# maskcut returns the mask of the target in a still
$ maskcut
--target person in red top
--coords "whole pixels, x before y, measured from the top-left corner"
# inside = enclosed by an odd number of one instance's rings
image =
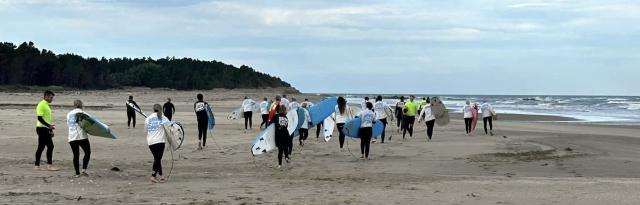
[[[275,101],[274,101],[269,109],[269,113],[268,122],[266,126],[264,127],[266,127],[273,122],[272,121],[273,117],[277,114],[276,112],[276,108],[279,107],[281,99],[281,98],[278,94],[275,98]]]

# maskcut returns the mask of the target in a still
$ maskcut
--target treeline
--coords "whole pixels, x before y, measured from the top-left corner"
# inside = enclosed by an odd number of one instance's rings
[[[112,59],[100,58],[86,58],[73,54],[65,54],[57,55],[49,50],[36,48],[32,42],[26,42],[17,46],[11,43],[5,42],[0,44],[0,85],[58,86],[86,89],[99,89],[116,88],[124,86],[139,86],[155,88],[163,87],[184,90],[222,88],[268,88],[291,87],[291,85],[276,77],[256,71],[252,68],[244,65],[238,68],[218,61],[204,61],[188,58],[163,58],[155,60],[151,58],[116,58]]]

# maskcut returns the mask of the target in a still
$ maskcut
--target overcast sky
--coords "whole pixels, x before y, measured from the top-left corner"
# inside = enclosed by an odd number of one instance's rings
[[[493,1],[489,0],[343,1],[221,1],[187,0],[160,1],[150,0],[129,1],[115,0],[91,1],[16,1],[0,0],[0,40],[17,43],[32,41],[40,48],[50,49],[57,53],[73,53],[88,57],[190,57],[205,60],[217,60],[236,65],[248,65],[259,71],[280,77],[303,92],[363,93],[487,94],[533,94],[640,95],[640,1],[592,0],[515,0]]]

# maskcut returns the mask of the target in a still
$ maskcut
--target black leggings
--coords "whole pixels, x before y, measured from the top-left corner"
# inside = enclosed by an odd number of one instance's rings
[[[82,149],[84,153],[83,162],[83,169],[86,170],[88,166],[90,158],[91,152],[90,144],[88,139],[84,139],[82,140],[76,140],[69,142],[73,155],[73,163],[75,170],[76,175],[80,175],[79,168],[79,148],[83,148]]]
[[[485,134],[488,134],[487,127],[487,121],[488,121],[490,128],[491,132],[492,130],[492,118],[491,116],[489,117],[485,117],[483,118],[483,122],[484,126]]]
[[[37,149],[35,155],[35,166],[39,166],[40,164],[40,160],[43,150],[44,152],[45,146],[47,149],[46,157],[47,159],[47,164],[51,165],[52,163],[52,158],[54,145],[52,140],[53,134],[51,130],[45,127],[36,127],[36,132],[38,136],[38,144]]]
[[[365,158],[368,158],[370,147],[370,143],[372,135],[372,128],[370,127],[365,127],[363,128],[359,128],[359,132],[358,134],[361,140],[361,146],[360,144],[361,150],[361,154],[365,156]]]
[[[290,135],[288,140],[286,141],[287,145],[287,151],[289,156],[293,155],[292,154],[293,144],[293,135],[294,134]]]
[[[289,158],[289,147],[285,145],[281,145],[283,146],[278,146],[278,164],[281,165],[282,165],[282,161],[283,155],[283,153],[286,158]]]
[[[316,138],[319,138],[319,135],[323,125],[323,122],[320,122],[316,127]]]
[[[304,140],[306,140],[308,137],[308,129],[306,128],[300,128],[299,131],[300,134],[299,139],[300,145],[302,145]]]
[[[388,123],[386,118],[382,119],[378,119],[383,123],[383,130],[381,135],[381,139],[382,141],[380,142],[384,143],[385,137],[386,127]]]
[[[264,114],[260,115],[262,116],[262,124],[261,122],[260,127],[262,127],[262,125],[265,125],[265,129],[267,127],[268,119],[269,114]]]
[[[131,122],[133,122],[133,126],[135,129],[136,123],[136,119],[135,112],[133,111],[127,111],[127,120],[128,118],[127,123],[128,127],[132,126],[131,125]]]
[[[245,129],[247,129],[247,125],[250,128],[252,128],[252,111],[246,111],[248,112],[244,112]]]
[[[434,120],[427,121],[425,122],[427,127],[427,133],[428,139],[431,139],[433,134],[433,130],[435,122],[435,118]]]
[[[465,129],[467,134],[469,134],[471,132],[471,128],[472,120],[474,118],[464,118],[465,124]]]
[[[207,133],[208,125],[208,119],[203,119],[205,120],[198,120],[198,139],[202,141],[202,145],[203,147],[206,146]]]
[[[397,120],[397,121],[396,123],[398,128],[400,128],[404,119],[403,117],[404,116],[400,114],[396,116]]]
[[[343,147],[345,140],[345,133],[344,135],[343,130],[345,123],[337,123],[336,126],[339,132],[339,140],[340,148],[344,148]]]
[[[410,137],[412,136],[413,132],[413,128],[415,120],[415,116],[404,116],[404,122],[403,139],[405,138],[405,135],[408,130]]]
[[[152,176],[155,177],[159,174],[161,176],[163,175],[161,161],[163,156],[165,145],[165,143],[156,143],[158,144],[149,145],[149,149],[150,149],[154,159],[152,170]]]

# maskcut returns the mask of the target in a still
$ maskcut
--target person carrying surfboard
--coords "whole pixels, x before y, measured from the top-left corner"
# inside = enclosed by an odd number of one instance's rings
[[[309,108],[313,106],[315,104],[311,102],[310,102],[308,98],[305,98],[303,102],[302,101],[301,105],[305,105],[306,103],[307,107],[308,108]]]
[[[435,121],[436,119],[432,112],[431,107],[431,102],[430,98],[426,98],[426,103],[427,103],[422,109],[419,116],[418,121],[420,123],[423,119],[424,120],[427,127],[427,137],[428,137],[427,141],[429,141],[432,139],[434,124],[435,126]]]
[[[310,119],[311,119],[310,115],[308,111],[308,104],[302,104],[302,109],[301,109],[304,113],[305,118],[299,130],[299,143],[301,147],[305,145],[304,144],[305,141],[308,137],[308,129],[309,129],[311,124]]]
[[[278,113],[274,116],[275,130],[275,142],[278,149],[278,167],[276,167],[281,169],[283,154],[287,163],[290,161],[289,155],[289,146],[291,139],[291,137],[287,128],[288,126],[288,119],[286,115],[286,107],[283,105],[275,107],[275,112]]]
[[[361,124],[358,133],[358,135],[361,140],[361,155],[362,153],[361,159],[369,159],[370,146],[370,142],[372,137],[373,131],[372,127],[375,122],[376,114],[372,110],[374,105],[370,102],[366,102],[366,109],[362,110],[356,117],[361,119]]]
[[[206,147],[207,131],[208,127],[208,122],[209,118],[208,117],[207,108],[209,104],[203,100],[203,95],[199,93],[198,95],[197,93],[197,100],[194,104],[194,113],[195,111],[198,127],[198,140],[199,138],[198,146],[198,150],[200,150],[204,148],[202,147]]]
[[[472,109],[474,108],[471,105],[469,100],[468,100],[465,102],[465,106],[462,108],[463,116],[465,124],[466,135],[469,136],[471,132],[471,129],[473,117]]]
[[[289,104],[289,110],[294,110],[300,108],[300,103],[296,101],[298,100],[296,98],[292,98],[291,102]]]
[[[280,105],[284,105],[287,109],[287,110],[291,110],[289,108],[289,103],[291,102],[287,99],[287,95],[285,94],[283,94],[280,100]]]
[[[265,129],[266,127],[268,122],[269,114],[269,105],[268,98],[266,97],[264,97],[262,102],[259,104],[262,121],[260,125],[260,127],[261,129],[264,124]]]
[[[255,101],[254,101],[246,96],[245,96],[243,101],[242,104],[244,121],[245,121],[245,130],[250,129],[252,128],[252,124],[253,106],[255,105]]]
[[[164,135],[166,134],[161,125],[170,122],[162,113],[162,106],[159,104],[155,104],[153,107],[154,113],[148,116],[145,121],[145,128],[147,131],[147,142],[150,150],[153,156],[154,160],[152,167],[152,173],[150,179],[151,183],[165,182],[166,180],[163,176],[162,167],[161,163],[164,152],[166,140]]]
[[[75,115],[79,113],[83,113],[89,116],[89,114],[83,111],[83,103],[79,100],[75,100],[73,103],[74,109],[70,111],[67,115],[67,122],[69,131],[68,136],[68,141],[70,145],[73,155],[73,164],[75,171],[74,177],[87,176],[89,175],[86,172],[90,159],[91,152],[90,143],[88,139],[88,134],[79,124],[78,118]],[[80,172],[79,167],[79,151],[80,147],[84,152],[82,172]]]
[[[163,110],[164,116],[165,116],[170,120],[172,120],[172,117],[175,112],[175,107],[173,103],[171,103],[171,98],[167,98],[167,102],[163,105]]]
[[[345,99],[346,98],[344,98],[340,96],[337,100],[337,104],[335,107],[335,111],[332,115],[333,119],[336,123],[336,126],[338,130],[339,134],[339,141],[340,149],[343,149],[343,147],[345,140],[345,134],[343,133],[343,129],[346,122],[347,121],[353,118],[352,114],[349,108]]]
[[[133,127],[135,130],[136,122],[136,114],[134,108],[135,107],[132,107],[128,104],[126,104],[127,110],[127,119],[128,130],[131,126],[131,122],[133,122]],[[127,102],[134,106],[138,109],[141,110],[139,106],[137,104],[133,99],[133,96],[130,95],[128,100]]]
[[[51,171],[56,171],[59,169],[52,165],[52,161],[53,151],[54,146],[52,138],[54,137],[54,132],[55,126],[52,121],[52,114],[51,109],[49,105],[53,100],[55,95],[52,91],[46,90],[44,94],[43,100],[39,102],[36,108],[37,119],[36,132],[38,136],[38,144],[37,149],[35,155],[35,170],[40,170],[40,160],[42,153],[46,146],[47,150],[46,156],[47,160],[47,166],[46,170]]]
[[[269,113],[268,122],[266,126],[265,127],[272,123],[273,123],[273,119],[277,113],[278,112],[276,112],[279,107],[281,103],[281,98],[278,94],[275,98],[275,100],[271,105],[270,110],[269,108]]]
[[[395,109],[395,114],[397,121],[397,133],[400,133],[400,130],[405,128],[404,127],[403,122],[404,124],[404,98],[405,100],[404,96],[400,96],[400,101],[396,104]],[[390,136],[389,140],[391,140],[391,137],[393,136]]]
[[[381,136],[381,143],[384,143],[385,139],[385,135],[386,125],[388,124],[387,119],[389,117],[387,113],[391,108],[383,101],[382,100],[382,96],[378,95],[375,100],[376,101],[374,105],[373,104],[374,111],[376,115],[376,119],[381,121],[383,124],[383,130]],[[373,143],[377,140],[374,138]]]
[[[403,140],[408,130],[410,137],[412,137],[414,124],[415,123],[415,119],[419,105],[415,100],[415,96],[411,95],[409,101],[404,103],[404,120],[405,120],[404,124],[403,135]]]
[[[493,119],[496,115],[495,113],[495,109],[490,104],[485,101],[484,101],[482,105],[480,107],[482,114],[484,127],[485,135],[486,135],[490,133],[491,136],[495,135],[492,133],[493,127],[492,123]],[[490,129],[488,133],[487,126],[487,121],[488,122]]]

